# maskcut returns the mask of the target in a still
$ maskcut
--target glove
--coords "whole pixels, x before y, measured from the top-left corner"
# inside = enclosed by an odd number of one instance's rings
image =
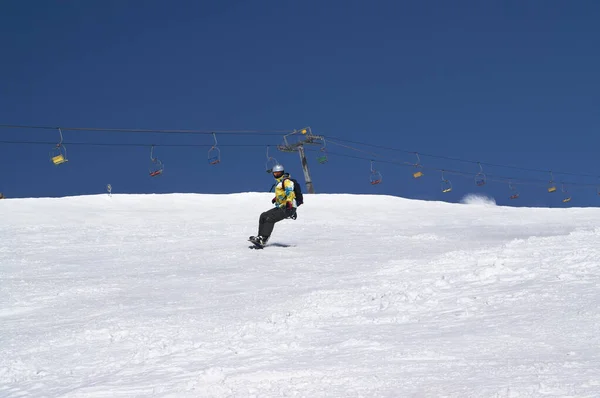
[[[288,216],[286,217],[293,219],[291,220],[295,220],[297,217],[296,210],[293,206],[292,202],[288,202],[290,201],[286,202],[286,211]]]
[[[275,204],[275,203],[277,199],[278,198],[274,197],[271,202],[273,203],[271,204]]]

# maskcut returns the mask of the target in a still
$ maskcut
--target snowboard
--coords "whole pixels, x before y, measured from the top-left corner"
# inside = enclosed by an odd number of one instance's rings
[[[271,242],[264,245],[261,245],[259,242],[251,238],[255,238],[256,237],[251,237],[247,240],[253,244],[253,245],[248,247],[251,249],[262,249],[266,247],[266,246],[275,247],[286,248],[291,247],[295,247],[295,245],[287,244],[283,243]]]

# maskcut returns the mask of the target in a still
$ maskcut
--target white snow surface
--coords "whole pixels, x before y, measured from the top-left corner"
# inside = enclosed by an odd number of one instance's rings
[[[600,208],[557,209],[500,207],[485,199],[456,204],[410,200],[387,195],[307,194],[296,219],[279,222],[265,250],[249,250],[248,236],[257,234],[258,216],[271,206],[269,193],[227,194],[98,195],[58,198],[4,199],[0,203],[0,397],[564,397],[600,397]]]

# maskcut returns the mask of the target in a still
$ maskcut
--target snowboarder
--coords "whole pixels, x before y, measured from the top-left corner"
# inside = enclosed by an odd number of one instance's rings
[[[297,216],[296,212],[297,206],[294,189],[294,182],[289,178],[289,174],[285,172],[283,165],[278,164],[273,167],[272,172],[275,179],[275,197],[271,200],[275,207],[262,213],[259,218],[258,236],[251,236],[249,240],[263,247],[268,241],[276,223],[288,218],[295,220]]]

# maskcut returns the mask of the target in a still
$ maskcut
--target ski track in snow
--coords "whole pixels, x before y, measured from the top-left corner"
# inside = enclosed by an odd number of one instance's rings
[[[259,213],[269,208],[270,194],[246,193],[230,195],[105,195],[49,199],[5,199],[0,204],[0,304],[0,396],[99,397],[323,397],[600,397],[600,211],[596,209],[533,209],[414,201],[386,196],[354,195],[308,195],[296,221],[286,220],[276,225],[270,244],[263,250],[248,250],[247,236],[255,234]]]

